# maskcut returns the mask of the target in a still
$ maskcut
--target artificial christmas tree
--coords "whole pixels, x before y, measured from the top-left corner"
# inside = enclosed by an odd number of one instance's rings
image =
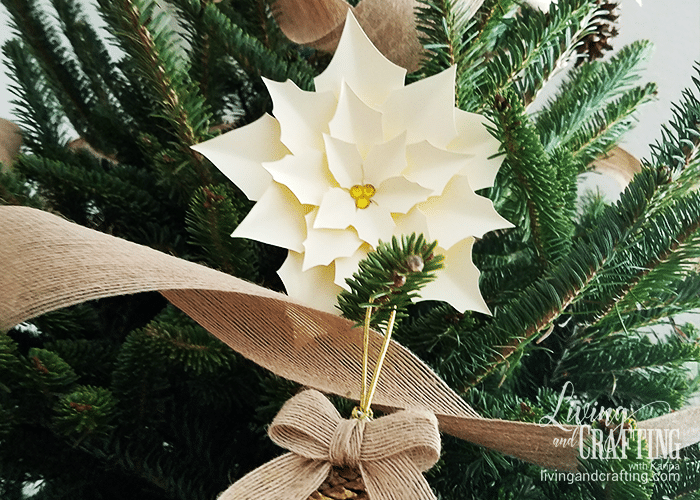
[[[545,13],[507,0],[469,4],[448,1],[419,4],[417,23],[426,53],[420,68],[406,77],[416,83],[454,66],[456,107],[490,116],[493,137],[500,143],[504,161],[492,187],[480,191],[513,226],[485,234],[473,247],[474,264],[481,270],[480,291],[493,315],[462,311],[435,300],[405,307],[393,335],[431,367],[464,399],[457,403],[483,416],[521,422],[610,425],[598,422],[601,408],[630,408],[638,422],[682,408],[697,387],[686,365],[699,357],[698,335],[691,325],[676,325],[669,336],[649,337],[646,328],[698,307],[700,200],[696,191],[700,113],[697,90],[688,90],[650,157],[614,206],[592,198],[577,211],[576,180],[631,127],[633,109],[653,97],[654,85],[635,86],[649,45],[639,41],[607,60],[583,61],[568,77],[557,94],[533,117],[525,111],[554,70],[578,53],[579,44],[610,19],[610,2],[560,0]],[[330,60],[326,53],[291,43],[276,26],[280,12],[263,1],[168,2],[168,12],[147,1],[100,2],[99,9],[122,52],[114,60],[96,29],[86,22],[79,2],[54,0],[50,12],[37,2],[3,0],[20,36],[3,49],[14,71],[25,151],[1,177],[3,203],[43,208],[85,226],[282,291],[277,272],[287,252],[257,241],[228,238],[253,206],[245,195],[190,147],[232,128],[241,128],[274,109],[260,76],[279,82],[289,79],[308,91]],[[26,485],[37,485],[36,498],[212,498],[232,482],[280,453],[263,433],[277,411],[300,388],[236,354],[163,299],[183,307],[182,291],[158,285],[136,249],[133,256],[131,280],[144,279],[143,289],[164,291],[105,298],[36,316],[0,335],[0,487],[5,498],[21,498]],[[696,445],[654,462],[656,477],[628,474],[625,480],[556,480],[538,465],[490,450],[444,435],[441,460],[426,476],[438,498],[694,498],[700,489],[700,464]],[[376,287],[402,288],[404,279],[386,264],[406,261],[399,244],[362,269],[352,293],[341,300],[344,313],[357,322]],[[584,453],[579,470],[593,472],[652,471],[647,455],[615,460]],[[309,384],[351,365],[355,353],[348,346],[302,382]],[[347,418],[354,404],[338,396],[332,400]],[[91,147],[68,147],[70,129]],[[201,323],[215,310],[185,310]],[[57,232],[47,245],[73,230],[52,222]],[[77,287],[54,290],[52,296],[77,295]],[[264,312],[234,303],[235,314]],[[6,303],[4,325],[19,308]],[[15,285],[24,281],[8,267],[5,273]],[[5,215],[14,222],[38,218]],[[110,239],[98,251],[109,257]],[[43,246],[40,230],[31,248]],[[396,395],[387,408],[404,405]],[[352,399],[360,395],[328,390]]]

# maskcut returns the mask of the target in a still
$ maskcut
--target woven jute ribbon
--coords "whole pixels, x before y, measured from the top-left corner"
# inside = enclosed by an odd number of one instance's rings
[[[340,38],[348,10],[352,10],[355,17],[373,43],[388,59],[410,71],[419,70],[423,54],[423,49],[416,27],[416,10],[420,4],[417,0],[363,0],[354,8],[344,0],[276,0],[273,6],[273,13],[281,29],[291,41],[329,52],[334,52]],[[458,0],[458,6],[467,18],[471,17],[482,4],[484,0]]]
[[[307,390],[287,401],[271,424],[268,434],[273,441],[290,452],[271,461],[249,473],[220,495],[219,500],[305,500],[327,479],[332,466],[348,467],[359,469],[369,496],[373,500],[430,500],[435,498],[427,482],[421,473],[433,466],[440,456],[440,439],[436,418],[431,413],[420,410],[405,410],[374,420],[342,419],[333,405],[319,391]]]
[[[0,331],[44,313],[93,299],[151,291],[158,291],[210,332],[241,354],[280,376],[325,393],[357,399],[362,370],[362,331],[345,319],[298,304],[286,296],[196,264],[71,223],[55,215],[25,207],[5,206],[0,208]],[[421,408],[435,415],[442,431],[471,442],[549,468],[564,470],[577,470],[578,443],[570,439],[578,427],[516,422],[482,418],[440,378],[415,356],[393,341],[385,359],[382,376],[376,391],[373,406],[381,410]],[[700,442],[700,408],[692,408],[638,423],[641,429],[678,429],[678,446],[683,447]],[[383,338],[375,332],[371,332],[369,349],[370,359],[376,359]]]

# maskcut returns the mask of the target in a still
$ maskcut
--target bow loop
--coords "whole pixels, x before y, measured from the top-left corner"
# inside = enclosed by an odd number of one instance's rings
[[[362,461],[373,461],[399,455],[403,455],[409,458],[420,471],[424,472],[431,468],[437,461],[440,455],[440,438],[437,419],[433,414],[423,410],[416,409],[409,411],[402,411],[383,417],[372,422],[365,431],[365,442],[363,443],[362,456]]]
[[[339,413],[326,397],[314,390],[306,390],[285,402],[270,426],[268,434],[274,443],[298,455],[315,460],[328,460],[329,452],[336,428],[342,420]]]

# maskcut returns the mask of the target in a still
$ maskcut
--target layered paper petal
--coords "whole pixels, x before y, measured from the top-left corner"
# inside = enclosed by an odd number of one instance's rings
[[[251,239],[303,253],[303,242],[306,237],[305,211],[303,207],[289,189],[277,183],[273,182],[254,206],[248,215],[233,232],[232,236]]]
[[[317,309],[337,314],[339,312],[336,306],[337,296],[343,289],[334,283],[334,266],[317,266],[302,272],[303,255],[291,250],[278,273],[286,288],[287,294],[304,304],[312,304]]]
[[[419,203],[427,199],[431,192],[430,190],[410,181],[403,177],[392,177],[380,184],[376,194],[373,198],[377,205],[386,211],[392,213],[400,213],[405,214],[413,207]]]
[[[493,186],[496,176],[505,156],[499,154],[499,143],[486,128],[489,122],[484,116],[456,109],[455,119],[458,135],[446,148],[450,151],[465,154],[465,165],[459,173],[468,177],[470,185],[474,191]]]
[[[320,205],[324,195],[333,180],[323,160],[323,154],[319,151],[312,149],[308,149],[294,155],[289,155],[276,162],[263,164],[264,168],[270,173],[276,182],[289,188],[301,204]]]
[[[442,193],[446,185],[454,176],[465,168],[470,155],[444,150],[436,147],[425,140],[407,147],[406,153],[408,166],[405,172],[406,178],[433,191],[434,195]]]
[[[303,243],[304,249],[304,257],[302,271],[305,271],[313,267],[321,265],[326,266],[330,265],[336,258],[351,256],[363,243],[354,231],[342,229],[314,229],[313,225],[317,210],[306,215],[307,233],[307,237]]]
[[[378,186],[387,179],[400,176],[407,166],[405,133],[401,133],[391,140],[380,144],[376,144],[369,152],[363,164],[363,183],[367,183]]]
[[[324,135],[328,165],[329,169],[337,183],[342,187],[349,190],[354,185],[363,183],[363,160],[355,144],[332,137]]]
[[[368,106],[362,101],[357,96],[345,83],[341,90],[335,114],[329,124],[331,135],[344,141],[356,144],[361,155],[365,157],[371,146],[379,142],[383,142],[382,123],[382,114]]]
[[[393,92],[381,107],[385,138],[391,138],[405,131],[407,143],[411,144],[418,141],[427,140],[441,147],[445,147],[457,134],[454,118],[455,84],[456,67],[454,66],[438,74],[419,81]]]
[[[486,314],[490,314],[489,308],[474,283],[478,283],[480,273],[472,261],[472,249],[475,238],[469,237],[455,244],[448,250],[438,247],[435,252],[444,255],[444,267],[440,272],[440,279],[427,284],[421,291],[422,298],[426,300],[438,300],[448,302],[459,311],[472,310]]]
[[[349,10],[343,32],[334,56],[332,60],[324,72],[314,79],[317,92],[331,91],[339,94],[343,81],[347,83],[357,96],[368,105],[375,107],[382,103],[392,92],[404,86],[406,70],[388,61],[373,45]]]
[[[339,188],[332,188],[326,192],[320,206],[314,222],[314,228],[319,229],[345,229],[354,223],[356,209],[355,204],[347,191]]]
[[[497,229],[512,227],[512,224],[502,217],[494,210],[492,203],[489,199],[476,195],[472,190],[466,177],[455,177],[447,186],[441,196],[432,197],[427,201],[419,205],[419,209],[426,217],[429,230],[429,238],[438,240],[440,246],[448,249],[457,242],[468,236],[482,237],[486,232]]]
[[[265,113],[261,118],[246,126],[202,143],[192,146],[194,150],[204,155],[225,175],[251,200],[258,200],[263,194],[270,184],[272,179],[268,172],[263,168],[262,163],[279,160],[290,152],[280,141],[280,126],[277,120]]]
[[[263,80],[273,101],[274,115],[281,125],[281,141],[294,154],[312,147],[322,152],[323,148],[322,134],[328,133],[328,124],[335,110],[336,98],[332,92],[307,92],[300,89],[290,80],[282,83],[264,79]]]

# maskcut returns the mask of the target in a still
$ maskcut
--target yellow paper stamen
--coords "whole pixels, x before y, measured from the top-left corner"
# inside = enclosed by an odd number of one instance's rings
[[[366,209],[370,204],[372,196],[376,193],[376,189],[371,184],[367,184],[361,185],[358,184],[351,187],[350,192],[351,197],[355,200],[356,207],[360,209]]]

